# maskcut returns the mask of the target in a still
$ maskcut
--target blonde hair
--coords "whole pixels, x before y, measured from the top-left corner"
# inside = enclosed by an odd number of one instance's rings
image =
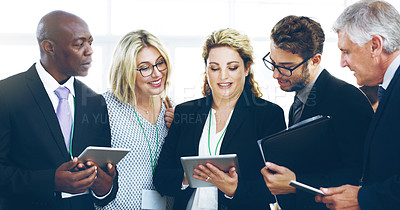
[[[214,32],[207,38],[203,47],[203,53],[202,55],[206,66],[207,64],[207,60],[211,49],[218,47],[224,46],[233,48],[237,51],[244,62],[245,66],[249,68],[249,73],[246,77],[245,88],[249,88],[253,94],[257,97],[261,97],[262,95],[257,83],[254,79],[254,74],[251,65],[254,63],[253,58],[253,48],[250,44],[250,40],[247,35],[242,34],[236,30],[230,28],[226,28]],[[203,92],[202,90],[203,96],[211,95],[211,89],[208,83],[206,73],[204,76]]]
[[[166,62],[168,70],[166,74],[166,85],[165,83],[163,94],[165,94],[171,69],[170,66],[170,61],[166,51],[161,42],[157,37],[150,33],[144,30],[137,30],[139,31],[134,31],[127,34],[120,40],[115,49],[110,70],[110,77],[111,91],[121,102],[126,103],[131,103],[136,106],[135,86],[136,80],[136,73],[137,69],[136,58],[140,50],[146,47],[153,47],[157,49]]]

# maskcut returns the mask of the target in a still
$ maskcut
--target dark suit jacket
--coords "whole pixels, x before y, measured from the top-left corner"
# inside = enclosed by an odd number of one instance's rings
[[[269,203],[274,201],[272,195],[270,195],[264,182],[260,171],[265,165],[256,141],[266,136],[282,130],[286,127],[284,120],[283,110],[278,106],[272,103],[256,97],[247,90],[242,93],[235,107],[220,149],[220,154],[227,154],[236,153],[238,156],[240,172],[239,177],[239,183],[235,194],[232,200],[226,199],[221,191],[218,192],[218,199],[219,209],[265,209]],[[174,209],[186,209],[186,205],[194,190],[190,187],[185,190],[181,190],[181,186],[183,178],[184,172],[181,165],[180,157],[185,156],[198,156],[198,151],[199,143],[207,117],[212,105],[212,96],[184,103],[176,107],[175,112],[174,120],[167,136],[160,155],[154,176],[154,185],[161,195],[175,196]]]
[[[354,86],[336,78],[329,74],[327,70],[323,70],[317,79],[310,93],[302,113],[300,121],[318,115],[331,116],[333,130],[336,135],[322,141],[331,141],[333,154],[325,154],[332,156],[331,161],[322,166],[315,166],[315,173],[305,174],[296,174],[296,179],[299,181],[315,187],[327,187],[340,186],[344,184],[358,184],[361,174],[362,156],[364,141],[373,112],[372,108],[368,100],[362,92]],[[296,194],[282,195],[278,196],[279,203],[283,209],[304,209],[308,210],[313,209],[326,209],[325,205],[315,203],[313,194],[308,193],[297,190]]]
[[[358,199],[361,209],[398,209],[400,206],[400,125],[400,66],[396,72],[382,98],[373,118],[366,138],[365,149],[362,186],[358,194]]]
[[[4,200],[2,210],[9,209],[94,209],[94,201],[100,205],[104,205],[114,198],[118,189],[116,180],[112,192],[105,200],[97,200],[90,194],[67,199],[61,199],[60,193],[54,193],[55,171],[63,163],[72,160],[66,148],[63,137],[54,108],[37,73],[34,64],[29,70],[0,81],[0,193]],[[81,82],[75,78],[74,86],[75,90],[75,119],[72,143],[73,156],[77,157],[88,145],[105,146],[111,147],[110,136],[110,130],[105,102],[101,95],[97,94]]]

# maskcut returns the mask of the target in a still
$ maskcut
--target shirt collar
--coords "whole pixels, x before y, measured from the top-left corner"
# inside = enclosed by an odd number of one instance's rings
[[[310,92],[316,81],[321,73],[323,69],[322,67],[319,67],[317,74],[315,77],[307,86],[300,90],[296,92],[296,95],[303,104],[305,104],[308,98]]]
[[[63,85],[60,85],[44,68],[39,60],[36,64],[35,66],[37,70],[39,76],[48,94],[53,93],[58,87],[63,86],[67,87],[70,91],[71,95],[75,97],[74,84],[74,77],[70,77]]]
[[[400,65],[400,55],[398,55],[390,65],[386,71],[384,75],[383,82],[381,86],[386,90],[390,83],[397,69]]]

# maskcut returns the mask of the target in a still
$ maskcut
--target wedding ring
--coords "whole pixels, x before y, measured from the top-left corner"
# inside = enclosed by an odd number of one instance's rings
[[[205,181],[208,182],[208,180],[211,178],[208,176]]]

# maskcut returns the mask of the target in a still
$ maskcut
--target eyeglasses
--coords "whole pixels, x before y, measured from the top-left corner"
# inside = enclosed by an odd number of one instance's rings
[[[168,67],[166,62],[162,56],[159,56],[156,61],[155,63],[157,64],[153,65],[149,63],[144,64],[139,66],[138,70],[137,68],[136,70],[140,72],[143,77],[147,77],[151,75],[153,72],[154,71],[154,67],[156,67],[160,72],[166,70]]]
[[[312,58],[312,56],[305,59],[299,64],[292,68],[288,68],[286,67],[273,64],[271,61],[267,60],[267,58],[270,54],[270,51],[268,54],[263,57],[263,61],[265,65],[269,70],[274,71],[275,69],[276,68],[280,74],[290,77],[291,76],[293,71],[306,62],[311,58]]]

